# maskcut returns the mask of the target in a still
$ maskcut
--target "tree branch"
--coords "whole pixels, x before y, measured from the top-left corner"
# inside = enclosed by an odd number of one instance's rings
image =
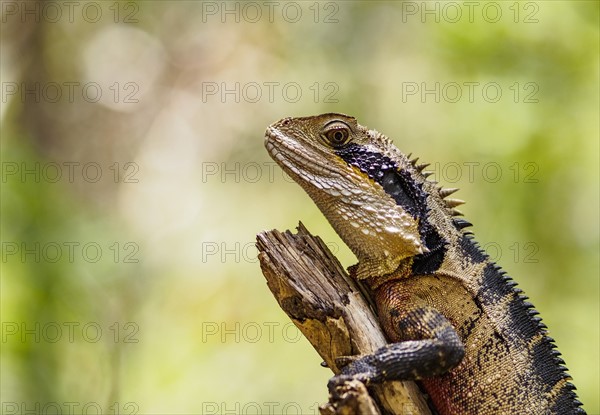
[[[344,356],[370,354],[387,342],[376,317],[356,282],[352,280],[320,238],[312,236],[301,222],[296,235],[288,231],[282,233],[276,230],[262,232],[257,237],[260,265],[269,287],[281,307],[311,343],[327,365],[337,375],[340,371],[335,359]],[[381,385],[371,385],[368,389],[359,381],[350,381],[330,393],[329,402],[320,407],[321,414],[332,415],[358,413],[372,413],[414,415],[431,415],[426,403],[417,386],[412,382],[387,382]]]

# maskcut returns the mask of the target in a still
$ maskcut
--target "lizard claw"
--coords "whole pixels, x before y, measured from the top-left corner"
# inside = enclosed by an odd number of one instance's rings
[[[349,356],[342,356],[335,358],[335,363],[337,367],[341,369],[345,367],[359,359],[360,359],[361,356],[357,355],[351,355]]]
[[[328,383],[328,389],[332,394],[346,383],[352,381],[359,381],[366,385],[375,382],[381,381],[381,374],[373,364],[373,356],[368,355],[366,356],[343,356],[336,358],[336,363],[341,369],[341,373],[331,378]]]

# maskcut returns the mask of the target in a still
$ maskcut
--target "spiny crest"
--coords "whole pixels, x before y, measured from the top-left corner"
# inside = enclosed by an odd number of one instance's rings
[[[415,167],[419,172],[423,173],[423,170],[431,164],[429,163],[421,163],[423,164],[415,165]]]
[[[431,164],[429,163],[425,163],[417,164],[419,157],[417,157],[413,159],[411,159],[412,153],[411,153],[406,157],[410,160],[409,161],[413,168],[426,178],[427,177],[434,173],[433,172],[425,171],[423,170]]]
[[[445,199],[446,205],[447,207],[452,208],[461,205],[465,203],[464,201],[460,199],[451,198],[449,199]]]
[[[465,228],[473,226],[471,225],[473,224],[464,219],[460,218],[454,218],[453,221],[454,225],[460,230],[464,229]]]
[[[456,188],[440,188],[439,191],[440,196],[444,199],[445,198],[451,195],[460,189]]]
[[[448,210],[451,216],[463,216],[463,213],[459,210],[454,208],[465,203],[463,200],[455,198],[446,198],[460,189],[456,188],[438,188],[439,196],[443,199]],[[433,174],[433,172],[424,170],[431,164],[429,163],[425,163],[417,164],[420,157],[411,158],[413,153],[410,153],[406,156],[413,168],[419,173],[426,179]],[[463,227],[471,226],[469,225],[471,224],[465,225],[469,222],[464,221],[465,223]],[[429,181],[434,184],[437,182]]]
[[[560,353],[556,348],[554,339],[548,335],[547,327],[539,316],[539,312],[534,307],[527,296],[517,287],[517,283],[498,265],[492,262],[487,265],[488,271],[484,273],[488,279],[484,283],[480,296],[487,297],[488,301],[498,301],[509,296],[512,298],[508,314],[513,321],[512,334],[518,333],[524,341],[535,341],[529,348],[534,364],[534,375],[540,377],[546,392],[564,379],[568,381],[571,379]],[[565,382],[555,403],[553,413],[585,414],[574,392],[575,388],[571,383]],[[541,334],[539,342],[534,340]]]

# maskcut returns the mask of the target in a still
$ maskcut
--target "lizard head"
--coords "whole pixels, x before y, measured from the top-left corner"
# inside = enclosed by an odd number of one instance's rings
[[[285,118],[268,127],[265,138],[265,145],[272,158],[306,191],[359,260],[356,270],[356,277],[362,278],[394,272],[402,260],[428,251],[421,237],[420,224],[426,217],[425,193],[419,183],[413,179],[414,166],[385,136],[358,124],[355,118],[342,114],[330,113],[316,116],[296,118]]]

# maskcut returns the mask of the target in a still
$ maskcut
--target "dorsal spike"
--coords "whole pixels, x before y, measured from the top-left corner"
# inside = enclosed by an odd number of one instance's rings
[[[450,212],[451,216],[462,216],[464,215],[463,212],[457,209],[451,209]]]
[[[445,199],[446,205],[447,207],[452,208],[461,205],[465,203],[463,200],[457,199]]]
[[[419,165],[415,165],[415,167],[417,170],[417,171],[421,172],[427,167],[431,164],[429,163],[423,163]]]
[[[523,294],[517,294],[518,298],[523,301],[523,306],[526,308],[532,308],[533,306],[533,304],[528,301],[529,297]]]
[[[428,171],[424,171],[420,173],[426,178],[434,174],[434,172]]]
[[[445,198],[450,195],[454,193],[460,189],[458,188],[443,188],[439,190],[439,193],[442,198]]]
[[[459,229],[467,228],[468,227],[472,226],[472,224],[468,221],[464,219],[458,218],[452,220],[455,226]]]

